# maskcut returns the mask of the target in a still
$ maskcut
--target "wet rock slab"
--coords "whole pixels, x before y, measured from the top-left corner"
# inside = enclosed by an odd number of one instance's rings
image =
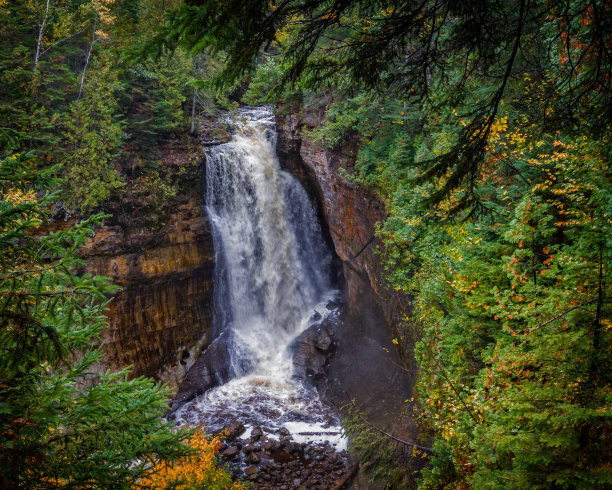
[[[172,410],[176,410],[190,400],[212,388],[223,384],[231,378],[231,370],[228,361],[230,357],[228,344],[229,340],[227,334],[223,333],[217,337],[199,357],[187,374],[180,386],[172,404]]]

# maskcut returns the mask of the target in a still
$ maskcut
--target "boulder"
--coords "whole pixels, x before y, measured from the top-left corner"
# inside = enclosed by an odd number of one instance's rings
[[[247,461],[252,464],[259,464],[261,460],[260,457],[257,452],[251,452],[247,457]]]
[[[319,312],[315,310],[315,313],[310,317],[309,321],[311,322],[315,322],[321,319],[322,317],[322,316]]]
[[[316,324],[311,326],[295,339],[291,345],[293,352],[294,374],[297,378],[314,383],[320,390],[322,384],[326,378],[327,365],[335,350],[334,335],[333,333],[335,324],[334,320],[326,319],[320,324]]]
[[[259,427],[255,427],[251,432],[251,439],[253,439],[253,441],[258,441],[264,434],[263,435],[263,430]]]
[[[178,409],[185,403],[202,394],[212,388],[224,384],[232,378],[232,373],[230,365],[229,344],[229,335],[223,333],[216,338],[200,356],[188,372],[183,381],[179,386],[178,392],[173,401],[172,410]]]
[[[282,427],[278,429],[279,436],[291,438],[292,437],[290,432],[287,428],[283,427]]]
[[[242,435],[246,430],[243,424],[238,421],[234,421],[224,426],[221,432],[225,434],[224,438],[227,441],[232,441],[236,439]]]
[[[326,329],[322,329],[319,333],[316,342],[316,348],[326,353],[331,347],[333,341],[331,337],[328,333]]]
[[[226,459],[231,459],[238,455],[239,451],[237,447],[233,446],[229,447],[223,451],[222,456]]]
[[[298,378],[304,380],[311,378],[320,378],[325,376],[324,366],[327,364],[327,356],[316,348],[316,345],[319,333],[319,325],[313,325],[306,330],[298,337],[293,342],[291,346],[293,350],[294,375]]]
[[[243,448],[243,452],[246,454],[247,454],[258,451],[261,449],[254,445],[248,445]]]

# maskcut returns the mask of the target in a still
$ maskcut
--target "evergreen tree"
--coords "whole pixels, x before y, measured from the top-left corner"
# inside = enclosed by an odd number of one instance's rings
[[[128,370],[116,373],[102,372],[96,366],[100,358],[99,335],[108,325],[104,313],[110,295],[114,290],[107,278],[75,273],[81,264],[77,251],[103,216],[95,216],[68,229],[43,235],[40,230],[47,208],[54,196],[46,194],[40,199],[40,186],[50,187],[49,171],[40,173],[32,168],[31,155],[17,154],[0,159],[0,327],[0,476],[3,487],[36,488],[72,487],[81,488],[126,488],[148,475],[160,460],[171,461],[191,451],[181,443],[187,434],[163,420],[168,391],[146,378],[127,380]]]
[[[526,73],[532,74],[546,89],[542,96],[543,104],[523,105],[524,109],[535,113],[548,128],[591,132],[597,135],[607,131],[612,120],[612,82],[608,75],[612,70],[609,42],[612,23],[612,9],[606,0],[548,2],[479,0],[456,2],[444,0],[409,1],[343,0],[320,0],[271,2],[262,0],[245,3],[241,1],[191,0],[168,13],[168,22],[145,51],[160,53],[164,48],[182,45],[194,50],[206,48],[228,54],[228,61],[220,81],[235,80],[254,67],[260,49],[276,41],[280,45],[284,63],[283,82],[291,84],[306,80],[313,89],[347,86],[351,89],[363,87],[383,92],[388,91],[422,105],[424,111],[438,111],[452,106],[465,122],[457,129],[454,143],[446,152],[422,164],[420,181],[438,180],[442,183],[430,196],[432,202],[439,202],[459,187],[463,191],[458,197],[454,211],[480,205],[475,185],[480,177],[489,139],[503,99],[517,96],[516,85]]]

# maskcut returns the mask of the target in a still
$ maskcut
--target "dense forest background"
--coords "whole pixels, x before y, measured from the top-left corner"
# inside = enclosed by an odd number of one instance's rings
[[[68,231],[39,238],[34,230],[45,220],[108,210],[121,193],[134,192],[153,203],[177,192],[152,150],[163,139],[196,130],[195,115],[211,118],[239,95],[244,103],[273,103],[283,112],[321,114],[321,124],[307,135],[328,149],[352,148],[354,164],[344,170],[342,177],[377,194],[389,213],[378,231],[390,286],[405,293],[411,304],[393,339],[407,364],[419,365],[417,390],[413,401],[421,428],[418,442],[432,451],[411,451],[384,437],[375,437],[356,421],[350,428],[364,464],[391,487],[456,488],[604,488],[612,483],[611,461],[610,268],[612,261],[611,125],[612,121],[612,8],[609,1],[429,0],[418,2],[322,0],[292,1],[32,0],[0,2],[0,183],[1,297],[0,405],[2,480],[4,485],[99,484],[118,479],[130,484],[152,469],[146,463],[185,455],[187,433],[174,433],[160,421],[165,394],[148,381],[107,374],[83,383],[98,353],[92,345],[104,324],[103,310],[110,288],[104,279],[74,275],[78,249],[101,214]],[[414,474],[407,459],[426,459],[426,469]],[[121,165],[136,154],[140,165]]]

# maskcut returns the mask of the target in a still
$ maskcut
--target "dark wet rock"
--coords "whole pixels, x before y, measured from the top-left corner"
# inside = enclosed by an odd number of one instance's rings
[[[315,322],[321,319],[322,317],[322,316],[318,311],[314,311],[316,312],[310,317],[309,321],[311,322]]]
[[[243,448],[243,452],[246,454],[261,450],[257,446],[250,444]]]
[[[281,437],[286,437],[290,438],[292,437],[290,432],[287,428],[283,427],[282,426],[279,430],[278,428],[278,432]]]
[[[242,423],[238,421],[234,421],[224,426],[221,432],[225,434],[224,439],[227,441],[232,441],[242,435],[246,431],[245,427]],[[243,446],[240,444],[236,444],[238,445]]]
[[[319,333],[316,342],[316,348],[324,352],[328,351],[333,341],[331,337],[325,329],[322,329]]]
[[[263,435],[263,430],[259,427],[255,427],[251,432],[251,439],[253,439],[253,441],[258,441],[264,434]]]
[[[188,372],[183,381],[179,386],[178,392],[172,404],[172,410],[179,409],[182,405],[212,388],[225,383],[231,379],[231,371],[229,363],[228,337],[226,334],[222,334],[214,340],[199,357]]]
[[[245,474],[247,475],[251,475],[255,474],[259,472],[259,468],[258,470],[257,466],[250,466],[245,469]]]
[[[326,309],[331,310],[339,309],[342,305],[343,304],[339,301],[335,300],[329,300],[326,305]]]
[[[261,460],[261,459],[257,452],[254,451],[247,455],[247,461],[252,464],[259,464]]]
[[[316,348],[317,340],[319,336],[319,326],[315,325],[306,330],[298,337],[294,341],[291,346],[294,352],[293,360],[295,377],[306,381],[309,377],[318,378],[325,377],[325,366],[327,362],[327,355]]]
[[[222,452],[223,457],[226,459],[231,459],[233,458],[239,453],[239,449],[235,446],[231,446],[226,449]]]
[[[246,475],[247,479],[254,482],[254,490],[282,489],[321,489],[327,490],[334,487],[345,479],[350,470],[346,452],[337,453],[329,444],[298,444],[284,436],[284,443],[296,451],[292,454],[283,449],[278,448],[273,451],[273,461],[264,466],[263,461],[259,464],[259,471],[256,478]],[[252,452],[248,456],[258,454],[257,452]]]

